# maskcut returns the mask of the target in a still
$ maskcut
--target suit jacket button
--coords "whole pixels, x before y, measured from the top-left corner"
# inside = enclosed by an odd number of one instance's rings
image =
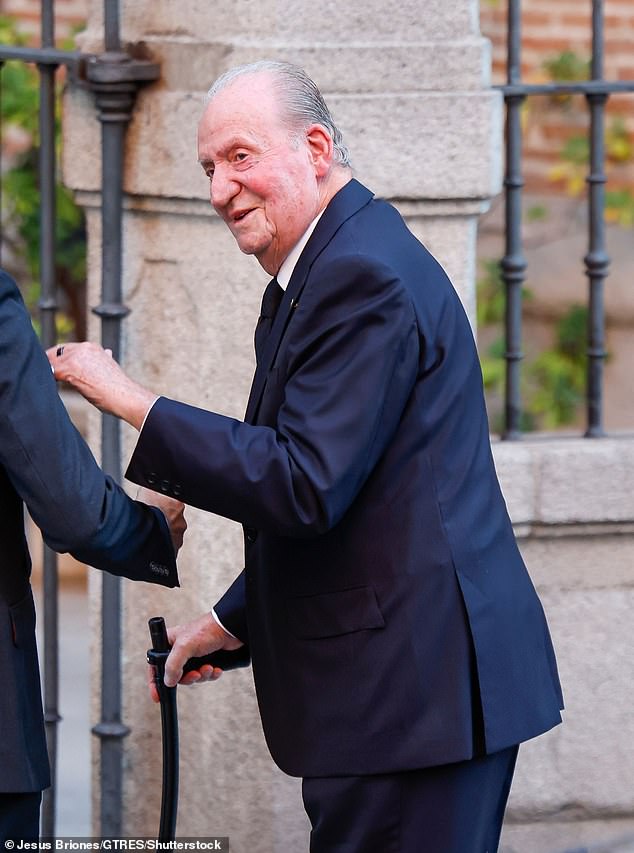
[[[256,540],[258,535],[258,531],[254,528],[250,527],[245,527],[245,533],[247,541],[252,545]]]
[[[162,492],[166,494],[170,492],[170,485],[169,481],[165,480],[163,480],[162,482],[161,480],[160,488]]]
[[[152,486],[156,484],[158,479],[158,477],[156,473],[152,472],[147,475],[146,480],[148,484],[148,485]]]
[[[181,485],[179,484],[174,484],[172,489],[172,493],[174,497],[178,497],[181,495],[182,489]]]

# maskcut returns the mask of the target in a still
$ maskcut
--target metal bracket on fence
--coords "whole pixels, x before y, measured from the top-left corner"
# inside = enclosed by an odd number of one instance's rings
[[[131,118],[135,99],[140,87],[158,79],[160,75],[160,66],[146,59],[138,59],[124,51],[107,51],[101,54],[85,56],[82,71],[89,88],[95,93],[100,121],[113,121],[128,122]]]

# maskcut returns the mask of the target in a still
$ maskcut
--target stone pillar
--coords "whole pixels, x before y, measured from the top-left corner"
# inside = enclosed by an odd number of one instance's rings
[[[252,333],[266,276],[253,259],[242,256],[207,201],[207,184],[196,158],[196,129],[207,89],[217,75],[235,64],[267,57],[298,62],[316,79],[347,139],[357,176],[378,194],[393,200],[449,272],[470,313],[474,314],[475,233],[477,217],[500,186],[501,102],[488,87],[489,51],[478,30],[477,0],[405,0],[388,8],[377,0],[313,3],[304,0],[199,0],[121,0],[123,41],[144,44],[152,59],[161,64],[161,81],[141,92],[127,139],[124,238],[124,298],[132,313],[125,322],[122,358],[126,370],[158,392],[241,418],[253,370]],[[232,851],[306,850],[308,829],[301,805],[299,783],[282,775],[274,766],[263,742],[250,671],[226,674],[217,684],[179,691],[181,734],[181,789],[178,831],[180,836],[230,835]],[[126,582],[124,592],[124,719],[132,731],[126,742],[125,831],[131,835],[152,835],[158,825],[160,764],[159,715],[145,695],[144,652],[148,644],[147,618],[162,613],[169,623],[185,621],[210,607],[242,567],[241,532],[237,524],[190,510],[190,530],[179,560],[182,588],[174,593]],[[90,96],[77,88],[65,100],[65,178],[88,211],[90,258],[90,305],[99,302],[99,132]],[[101,50],[101,1],[93,0],[82,50]],[[89,334],[95,340],[99,333],[93,319]],[[126,431],[127,454],[135,437]]]
[[[631,433],[600,439],[542,436],[520,442],[495,442],[494,450],[499,476],[524,556],[547,614],[558,660],[566,707],[563,725],[521,748],[502,840],[501,853],[542,853],[556,850],[631,851],[634,847],[634,684],[631,675],[633,629],[634,499],[631,486],[634,476],[634,443]]]

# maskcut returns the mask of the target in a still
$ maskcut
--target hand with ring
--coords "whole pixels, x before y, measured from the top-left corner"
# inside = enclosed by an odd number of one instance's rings
[[[100,410],[112,414],[125,420],[139,430],[147,412],[156,399],[156,395],[128,377],[112,356],[112,351],[90,342],[80,343],[69,343],[48,349],[46,353],[54,372],[55,378],[69,384]]]

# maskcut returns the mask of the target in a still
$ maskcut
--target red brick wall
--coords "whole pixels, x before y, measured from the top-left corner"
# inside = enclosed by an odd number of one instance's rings
[[[17,21],[20,31],[31,38],[34,44],[40,43],[40,0],[0,0],[0,14],[13,18]],[[87,17],[87,0],[55,0],[55,33],[58,44],[73,34],[76,30],[84,25]]]
[[[565,51],[573,50],[581,59],[589,60],[591,53],[591,0],[522,0],[522,74],[524,82],[543,82],[551,79],[543,64]],[[588,116],[585,99],[581,96],[558,102],[543,96],[533,96],[527,100],[524,117],[525,141],[525,162],[527,189],[550,191],[563,187],[565,180],[554,181],[553,170],[561,161],[559,154],[568,137],[584,134],[588,126]],[[604,33],[604,77],[613,80],[634,80],[634,0],[605,0]],[[617,134],[621,142],[613,147],[608,162],[609,188],[634,187],[634,165],[631,157],[627,157],[627,139],[634,153],[634,93],[611,96],[608,103],[606,126],[614,129],[622,119],[626,133],[625,139]],[[506,0],[481,0],[481,30],[493,42],[493,83],[503,83],[506,78]]]

